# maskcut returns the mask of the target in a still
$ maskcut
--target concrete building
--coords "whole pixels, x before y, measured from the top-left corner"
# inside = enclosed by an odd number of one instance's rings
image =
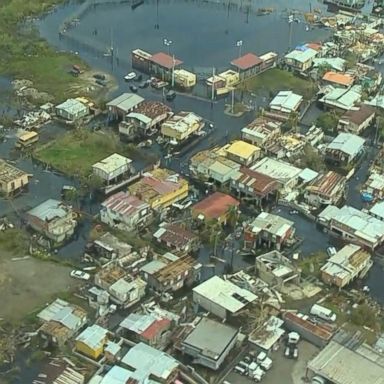
[[[376,199],[380,200],[384,199],[384,174],[374,172],[369,175],[369,176],[362,189],[362,192],[364,192],[368,194],[372,197],[372,200],[376,200]]]
[[[231,67],[233,70],[238,72],[241,80],[245,79],[256,75],[262,71],[263,60],[259,57],[252,53],[248,53],[231,61]]]
[[[258,117],[241,130],[241,136],[243,140],[262,148],[266,145],[272,142],[280,135],[282,122],[273,121],[263,117]]]
[[[103,352],[108,340],[108,330],[95,324],[86,328],[75,340],[75,350],[94,360],[98,360],[102,356]]]
[[[119,192],[107,198],[101,205],[100,216],[101,221],[113,228],[117,228],[127,230],[135,230],[145,225],[152,216],[152,212],[148,203],[142,201],[138,198],[136,196],[130,195],[124,192]]]
[[[51,343],[61,347],[77,333],[87,322],[87,312],[79,306],[71,304],[61,299],[57,299],[47,306],[40,312],[37,314],[37,318],[42,322],[42,324],[38,331],[42,338],[46,339]]]
[[[324,95],[319,100],[320,103],[323,103],[325,108],[335,109],[338,111],[347,111],[353,109],[356,105],[360,103],[361,99],[361,87],[355,85],[348,89],[345,89],[331,86],[327,86],[324,91]]]
[[[270,109],[273,111],[280,112],[285,114],[289,114],[297,111],[299,108],[303,100],[302,96],[294,93],[291,91],[280,91],[272,100],[269,105]]]
[[[132,164],[132,160],[126,157],[116,153],[114,153],[106,158],[92,165],[92,170],[93,174],[99,178],[107,185],[116,183],[121,180],[125,177],[132,173],[133,169]]]
[[[368,249],[373,250],[383,243],[384,239],[384,223],[376,218],[364,212],[349,206],[344,206],[340,208],[330,205],[319,214],[318,219],[319,223],[325,226],[334,234],[349,241],[360,245]]]
[[[163,349],[170,341],[172,321],[167,318],[162,318],[152,314],[146,314],[130,313],[120,324],[118,333],[125,338],[133,341],[137,343],[142,342],[155,348]]]
[[[321,58],[315,58],[313,61],[313,68],[317,68],[323,66],[329,67],[330,68],[335,71],[339,72],[343,72],[345,69],[346,60],[343,59],[338,57],[323,57]]]
[[[301,274],[299,270],[287,257],[283,256],[280,252],[276,251],[272,251],[265,254],[256,257],[255,262],[255,268],[259,277],[270,286],[275,288],[280,289],[287,283],[292,283],[298,285],[300,282],[300,276]]]
[[[174,71],[174,77],[175,85],[183,89],[189,90],[195,86],[197,81],[197,75],[184,69],[177,69],[175,70]]]
[[[134,252],[133,247],[125,242],[121,241],[114,235],[108,232],[107,232],[95,240],[93,242],[90,248],[86,249],[88,254],[92,253],[92,256],[98,259],[104,259],[109,260],[130,258]]]
[[[248,250],[256,249],[260,248],[263,244],[266,244],[268,248],[274,248],[278,250],[282,249],[284,246],[289,245],[293,242],[295,233],[294,222],[291,221],[277,215],[271,214],[266,212],[262,212],[249,224],[244,228],[244,248]]]
[[[0,159],[0,193],[7,196],[14,195],[21,191],[28,186],[29,180],[29,175],[25,172],[9,164],[5,160]]]
[[[228,219],[231,215],[234,208],[237,213],[237,209],[240,204],[240,202],[231,196],[220,192],[216,192],[211,195],[207,197],[193,205],[191,209],[192,217],[203,221],[208,222],[216,221],[221,224],[226,224]]]
[[[332,204],[335,205],[339,202],[345,197],[346,187],[346,178],[343,176],[333,171],[330,171],[325,174],[321,174],[314,179],[309,184],[305,189],[304,197],[307,203],[312,206],[316,207],[320,207],[324,205],[328,205]]]
[[[353,85],[354,81],[354,77],[353,76],[348,74],[344,74],[332,71],[328,71],[323,75],[322,80],[324,83],[329,84],[346,89]]]
[[[156,241],[164,245],[172,251],[176,251],[187,252],[196,251],[199,247],[200,243],[198,235],[197,235],[182,224],[174,223],[161,223],[158,230],[153,234]]]
[[[200,280],[201,264],[196,261],[193,257],[189,256],[178,257],[170,253],[166,253],[165,255],[146,264],[140,268],[140,272],[143,278],[147,283],[149,288],[154,291],[161,293],[168,292],[174,292],[184,287],[188,287]]]
[[[193,357],[193,364],[198,364],[217,371],[223,364],[228,355],[235,346],[239,335],[239,330],[228,325],[203,317],[191,331],[181,344],[181,352],[187,355]]]
[[[255,203],[258,207],[262,207],[270,203],[272,204],[276,202],[279,183],[274,179],[261,173],[257,172],[245,167],[243,167],[232,177],[230,186],[232,190],[236,191],[238,197]]]
[[[299,180],[299,175],[302,171],[301,169],[294,166],[286,162],[267,157],[265,157],[251,167],[251,170],[255,171],[270,177],[278,182],[282,188],[288,189],[289,188],[294,188],[298,184]]]
[[[336,254],[329,258],[325,265],[321,269],[321,277],[324,282],[329,285],[334,285],[341,289],[357,278],[365,276],[365,275],[373,264],[370,254],[359,246],[353,244],[349,244],[340,249]]]
[[[146,74],[150,74],[150,67],[152,54],[140,49],[136,49],[131,52],[132,68],[136,69]]]
[[[228,70],[210,77],[206,79],[206,84],[208,88],[208,93],[212,93],[212,89],[215,91],[217,96],[225,94],[230,92],[240,81],[240,77],[239,72],[232,70]]]
[[[26,217],[27,224],[33,229],[46,237],[56,243],[61,243],[73,235],[77,224],[76,220],[74,218],[74,214],[71,207],[64,204],[57,200],[49,199],[27,212]]]
[[[227,280],[224,280],[218,276],[213,276],[193,289],[193,301],[205,310],[222,319],[226,319],[231,316],[234,315],[258,298],[250,291],[241,288]]]
[[[256,162],[260,158],[261,154],[260,148],[254,145],[241,140],[237,140],[223,147],[223,149],[226,153],[226,157],[242,165],[246,166],[250,166]]]
[[[73,121],[81,119],[89,114],[89,110],[88,106],[76,99],[69,99],[64,102],[60,104],[55,107],[56,115],[66,120]]]
[[[349,346],[342,345],[337,342],[332,340],[327,346],[316,355],[313,359],[309,361],[307,367],[309,371],[324,378],[328,381],[335,384],[344,384],[379,383],[383,382],[384,372],[384,367],[382,354],[371,347],[365,344],[359,346],[354,348]]]
[[[305,71],[311,68],[313,64],[313,61],[318,54],[316,50],[309,48],[304,45],[304,46],[297,47],[289,53],[284,57],[285,64],[294,70],[299,71]]]
[[[187,112],[181,111],[170,118],[161,125],[161,133],[164,137],[168,139],[173,143],[177,144],[187,139],[192,135],[197,133],[204,128],[205,124],[204,119],[192,112]]]
[[[167,169],[157,168],[150,172],[143,173],[143,178],[128,187],[128,193],[137,197],[141,200],[149,204],[152,209],[157,210],[162,210],[179,201],[187,197],[189,188],[188,182],[177,174]]]
[[[94,281],[96,286],[97,286],[104,290],[108,291],[111,286],[118,281],[123,278],[127,277],[127,271],[117,264],[115,263],[108,263],[105,267],[101,268],[95,275]]]
[[[374,108],[365,104],[361,104],[357,109],[352,109],[344,113],[339,120],[338,125],[338,130],[349,132],[358,135],[362,132],[366,130],[373,122],[375,118],[375,112]]]
[[[369,214],[377,219],[381,221],[384,221],[384,201],[380,201],[376,203],[368,210],[368,212]]]
[[[260,327],[255,328],[248,336],[248,342],[253,346],[267,353],[272,350],[279,345],[284,334],[285,334],[285,330],[283,329],[284,321],[276,316],[270,316],[266,322]]]
[[[140,103],[144,102],[144,98],[136,94],[132,93],[124,93],[107,103],[108,112],[110,119],[117,120],[124,120],[127,114],[134,111]]]
[[[172,72],[180,67],[183,62],[173,56],[167,54],[163,52],[159,52],[152,55],[150,59],[150,73],[162,80],[167,81],[171,81],[172,77]]]
[[[110,298],[112,302],[124,308],[128,308],[136,304],[145,296],[145,292],[147,284],[139,277],[134,278],[130,276],[125,276],[127,277],[121,278],[112,284],[107,291],[110,295]]]
[[[327,146],[325,151],[326,159],[331,162],[339,165],[343,165],[348,164],[355,160],[363,153],[364,149],[365,140],[358,136],[350,133],[346,133],[342,132]]]

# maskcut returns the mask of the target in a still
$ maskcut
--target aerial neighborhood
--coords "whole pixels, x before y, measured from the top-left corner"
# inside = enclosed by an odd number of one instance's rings
[[[328,0],[297,5],[297,10],[283,0],[263,1],[264,9],[250,0],[154,2],[146,0],[86,0],[82,2],[40,1],[23,5],[16,0],[0,3],[0,26],[4,56],[0,61],[0,341],[0,384],[263,384],[379,384],[384,382],[384,296],[383,292],[384,234],[384,107],[382,75],[384,71],[384,0]]]

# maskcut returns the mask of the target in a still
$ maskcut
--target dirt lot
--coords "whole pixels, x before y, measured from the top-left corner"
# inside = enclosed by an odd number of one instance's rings
[[[17,321],[47,303],[52,297],[56,293],[67,291],[76,286],[79,283],[69,276],[70,269],[59,265],[30,258],[26,260],[12,261],[12,256],[0,248],[0,318],[10,321]]]

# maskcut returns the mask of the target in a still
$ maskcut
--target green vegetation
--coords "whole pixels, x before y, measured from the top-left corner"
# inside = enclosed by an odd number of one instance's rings
[[[21,29],[21,24],[27,17],[40,15],[52,8],[56,4],[62,2],[62,0],[2,0],[0,3],[0,49],[2,53],[0,59],[0,73],[31,80],[40,91],[45,91],[52,95],[57,99],[62,99],[76,91],[81,84],[81,80],[68,74],[69,70],[74,63],[79,63],[79,58],[69,54],[56,52],[43,40],[38,35],[31,26],[24,26]]]
[[[322,251],[317,252],[312,254],[300,261],[299,266],[301,269],[304,275],[310,275],[315,276],[319,278],[320,276],[320,270],[321,268],[324,264],[327,258],[328,257],[326,253]]]
[[[309,168],[318,172],[320,171],[324,171],[326,168],[326,166],[323,158],[318,151],[314,149],[311,145],[307,144],[304,148],[303,155],[300,159],[300,165],[304,168]]]
[[[290,72],[275,68],[264,72],[259,75],[246,80],[238,86],[243,90],[259,93],[267,92],[272,95],[281,90],[290,90],[305,97],[303,98],[309,99],[313,96],[315,89],[314,84],[309,80],[303,79],[296,76]]]
[[[47,145],[41,147],[36,150],[35,157],[39,160],[66,174],[77,176],[84,179],[90,175],[92,163],[93,164],[110,155],[116,151],[124,155],[124,149],[115,135],[111,134],[93,133],[83,130],[68,133],[51,142]]]
[[[324,133],[328,135],[332,135],[336,133],[338,123],[339,119],[340,116],[333,112],[324,112],[317,118],[316,122],[316,126],[320,127],[324,132]]]
[[[26,254],[28,250],[29,240],[28,235],[24,231],[17,229],[9,229],[3,232],[0,232],[0,247],[6,251],[14,254],[20,256],[22,256]]]

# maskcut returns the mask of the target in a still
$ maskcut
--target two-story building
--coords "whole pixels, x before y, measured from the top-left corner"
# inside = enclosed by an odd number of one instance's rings
[[[359,136],[349,133],[342,132],[330,143],[329,143],[325,150],[325,155],[327,160],[338,165],[345,165],[357,160],[364,150],[365,139]]]
[[[285,64],[293,70],[302,72],[306,71],[312,67],[313,61],[318,54],[317,51],[304,45],[295,48],[294,50],[287,54],[284,58]]]
[[[106,185],[114,184],[120,181],[125,177],[130,175],[133,170],[132,164],[132,160],[126,157],[116,153],[114,153],[106,158],[92,165],[92,170],[93,174],[101,180]]]
[[[75,340],[75,350],[89,358],[94,360],[98,360],[102,355],[107,344],[108,340],[109,331],[106,329],[96,324],[92,324],[94,325],[88,327],[82,332],[78,336]]]
[[[260,158],[261,154],[260,148],[254,145],[241,140],[237,140],[223,147],[227,157],[232,160],[242,165],[246,166],[250,166],[256,162]]]
[[[28,187],[29,179],[29,175],[25,172],[11,165],[4,160],[0,159],[0,193],[1,193],[7,196],[14,195]]]
[[[272,142],[280,135],[281,131],[281,127],[282,123],[277,121],[272,120],[262,117],[258,117],[241,130],[241,134],[242,140],[249,142],[261,148],[264,148],[264,146]]]
[[[349,132],[358,135],[367,129],[371,125],[373,124],[375,117],[375,111],[373,107],[365,104],[363,104],[356,108],[357,109],[352,109],[344,113],[339,120],[338,125],[338,130]]]

